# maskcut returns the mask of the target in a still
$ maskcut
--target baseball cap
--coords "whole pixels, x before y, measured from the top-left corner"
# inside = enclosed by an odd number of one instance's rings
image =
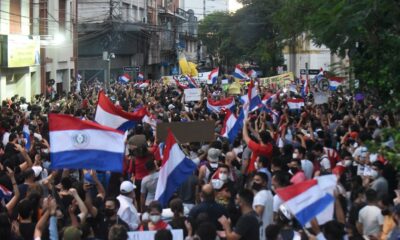
[[[63,239],[66,240],[80,240],[82,235],[82,233],[77,227],[73,226],[69,226],[64,230]]]
[[[42,167],[38,166],[33,166],[32,169],[34,172],[35,177],[38,177],[42,171],[44,169]]]
[[[131,181],[123,181],[120,186],[120,192],[123,193],[129,193],[133,191],[133,190],[137,188],[136,187]]]
[[[221,153],[219,149],[214,148],[210,148],[208,151],[207,158],[212,162],[218,162],[220,154]]]
[[[176,107],[172,104],[169,104],[168,107],[169,110],[171,110],[175,108]]]

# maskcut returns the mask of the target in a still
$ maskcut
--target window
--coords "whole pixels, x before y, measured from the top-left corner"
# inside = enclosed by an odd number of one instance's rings
[[[47,27],[48,29],[47,21],[48,17],[47,10],[47,0],[42,0],[40,1],[39,10],[39,16],[40,20],[39,33],[41,35],[47,35]]]
[[[9,15],[10,27],[10,33],[21,33],[21,0],[12,0],[14,1],[10,1],[10,11]]]

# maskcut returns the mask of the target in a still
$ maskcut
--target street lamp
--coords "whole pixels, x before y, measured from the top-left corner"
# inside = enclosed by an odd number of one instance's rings
[[[113,53],[108,53],[108,51],[103,51],[103,59],[105,62],[104,80],[105,85],[105,89],[108,90],[109,90],[110,84],[110,77],[111,59],[113,59],[115,58],[115,54]]]

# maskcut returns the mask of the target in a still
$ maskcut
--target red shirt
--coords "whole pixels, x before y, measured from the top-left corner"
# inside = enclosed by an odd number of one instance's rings
[[[300,183],[306,180],[306,177],[303,171],[299,171],[291,177],[290,181],[293,185],[294,184]]]
[[[268,143],[269,144],[263,145],[259,144],[251,140],[250,140],[248,144],[248,147],[252,150],[252,154],[250,160],[250,161],[247,172],[249,173],[255,170],[255,168],[254,164],[258,156],[263,156],[271,160],[273,148],[272,144]]]
[[[146,156],[144,157],[135,157],[135,164],[134,162],[135,168],[135,179],[137,180],[141,180],[146,176],[149,174],[146,168],[145,169],[145,164],[150,158]]]

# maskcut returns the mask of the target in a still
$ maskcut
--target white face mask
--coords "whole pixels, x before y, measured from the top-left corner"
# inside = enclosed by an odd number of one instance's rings
[[[160,221],[161,217],[160,215],[150,215],[150,217],[149,218],[152,223],[156,223]]]
[[[371,178],[376,179],[378,176],[379,175],[377,171],[375,170],[371,170],[370,174]]]
[[[210,163],[210,166],[215,169],[218,167],[218,163]]]
[[[297,153],[293,153],[292,156],[293,159],[297,159],[298,158],[298,154]]]
[[[219,179],[223,181],[226,181],[228,178],[227,174],[223,173],[220,173],[219,175]]]

